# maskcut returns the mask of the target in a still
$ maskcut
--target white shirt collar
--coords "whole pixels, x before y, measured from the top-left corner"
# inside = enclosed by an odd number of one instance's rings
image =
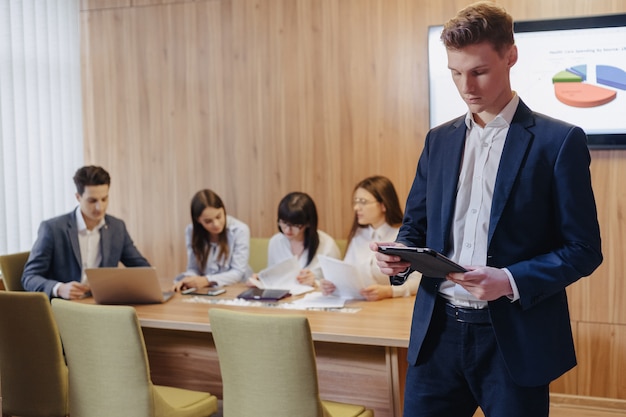
[[[487,126],[496,126],[499,124],[505,123],[509,127],[511,123],[518,106],[520,100],[519,97],[515,91],[513,91],[513,97],[509,102],[498,114],[492,121],[487,124]],[[471,129],[474,124],[472,113],[468,111],[465,117],[465,123],[468,129]]]
[[[79,233],[84,232],[88,230],[79,205],[75,210],[75,216],[77,224],[78,231]],[[103,227],[106,223],[104,217],[94,229],[94,231],[96,231]]]
[[[392,226],[391,226],[385,222],[382,225],[375,229],[372,225],[368,225],[369,234],[372,238],[372,240],[376,240],[381,237],[384,236],[388,235],[391,230],[393,230]]]

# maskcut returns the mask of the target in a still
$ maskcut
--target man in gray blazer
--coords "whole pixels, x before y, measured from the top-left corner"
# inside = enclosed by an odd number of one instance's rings
[[[89,290],[89,286],[84,277],[84,269],[96,267],[116,267],[120,262],[129,267],[150,266],[148,262],[135,247],[122,220],[106,215],[110,182],[110,177],[107,171],[98,166],[85,166],[77,170],[73,178],[77,189],[76,196],[79,205],[73,212],[41,222],[37,239],[32,248],[22,276],[22,285],[26,291],[39,291],[47,293],[50,298],[57,297],[68,299],[82,298]]]

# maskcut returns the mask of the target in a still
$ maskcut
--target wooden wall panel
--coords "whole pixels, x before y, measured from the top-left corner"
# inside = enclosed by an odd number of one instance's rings
[[[403,202],[406,197],[428,126],[427,25],[441,24],[470,1],[382,0],[140,0],[105,2],[98,0],[81,1],[83,98],[86,162],[104,165],[112,174],[110,213],[124,218],[137,245],[162,274],[164,284],[185,267],[184,229],[189,220],[189,200],[196,190],[211,187],[223,197],[229,213],[248,223],[254,237],[274,234],[276,204],[286,192],[298,190],[310,193],[317,203],[322,228],[338,239],[346,237],[352,217],[350,202],[353,185],[366,176],[383,173],[394,181]],[[557,392],[603,394],[590,386],[598,359],[607,370],[616,355],[595,356],[593,346],[613,343],[611,338],[626,325],[626,286],[621,276],[624,269],[626,193],[622,184],[626,174],[626,151],[592,151],[592,172],[603,238],[605,263],[592,275],[569,288],[573,326],[578,329],[576,342],[580,352],[579,369],[554,383]],[[518,20],[626,12],[626,0],[530,0],[526,1],[498,0]],[[626,391],[617,374],[611,373],[601,392],[626,400]],[[592,334],[593,322],[608,326],[611,331]]]
[[[623,185],[626,172],[626,151],[593,151],[591,168],[594,191],[598,208],[598,216],[601,227],[604,262],[591,277],[581,279],[569,289],[573,319],[582,321],[626,324],[626,311],[623,307],[626,296],[626,284],[623,278],[623,272],[626,265],[626,222],[624,216],[626,212],[626,191]]]
[[[368,175],[381,174],[391,177],[404,201],[427,126],[427,114],[419,110],[427,101],[425,81],[414,75],[426,69],[417,44],[410,42],[423,25],[415,26],[412,17],[420,13],[409,1],[383,7],[383,2],[259,1],[210,1],[150,7],[94,10],[83,14],[83,63],[85,102],[86,160],[106,166],[113,176],[110,212],[125,218],[139,246],[168,277],[184,268],[183,230],[188,221],[188,203],[194,192],[207,186],[224,198],[228,212],[249,223],[254,236],[270,236],[275,230],[275,208],[281,197],[291,190],[310,192],[318,204],[321,227],[339,239],[346,236],[351,220],[351,194],[354,183]]]
[[[576,394],[588,396],[626,399],[626,375],[624,371],[626,367],[626,326],[595,323],[578,323],[578,336],[577,353],[579,361],[578,371],[578,389]]]

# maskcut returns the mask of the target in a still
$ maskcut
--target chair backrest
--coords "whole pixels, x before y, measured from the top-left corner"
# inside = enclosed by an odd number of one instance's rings
[[[144,340],[134,308],[130,306],[112,306],[83,304],[60,299],[52,299],[52,309],[59,328],[69,370],[69,399],[71,415],[82,417],[109,416],[152,416],[154,412],[152,386]]]
[[[250,250],[249,265],[254,272],[258,272],[266,268],[268,263],[268,247],[270,238],[254,237],[250,237]],[[347,239],[335,239],[336,242],[340,250],[341,258],[344,258],[347,247]]]
[[[27,251],[18,253],[2,255],[0,257],[0,269],[6,290],[13,291],[24,291],[21,282],[24,266],[30,253],[31,252]]]
[[[346,256],[345,255],[347,248],[347,239],[335,239],[335,241],[337,244],[340,250],[341,257],[342,259]]]
[[[7,415],[54,417],[68,415],[68,370],[65,364],[59,333],[50,308],[50,302],[46,294],[39,292],[24,292],[0,291],[0,372],[2,396],[2,412]]]
[[[269,238],[253,237],[250,240],[250,251],[249,264],[251,268],[254,272],[259,272],[267,267],[268,255]]]
[[[225,416],[234,417],[247,417],[251,416],[264,417],[318,417],[323,415],[323,408],[319,395],[315,354],[308,321],[306,316],[248,313],[212,307],[209,312],[211,328],[218,355],[223,385],[223,408]]]

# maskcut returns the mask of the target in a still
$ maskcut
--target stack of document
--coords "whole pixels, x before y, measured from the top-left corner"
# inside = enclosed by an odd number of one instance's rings
[[[306,285],[300,284],[297,279],[301,269],[298,261],[294,256],[265,269],[261,271],[257,274],[258,280],[250,279],[258,288],[265,289],[288,289],[291,295],[299,295],[314,290],[314,287]]]
[[[343,308],[345,304],[346,299],[336,296],[330,295],[326,296],[319,292],[314,292],[306,294],[303,298],[297,299],[290,304],[297,308],[301,308],[305,309],[309,308],[316,309],[326,309]]]
[[[364,298],[359,292],[364,288],[375,283],[373,279],[365,274],[361,273],[356,266],[337,259],[322,255],[318,255],[319,262],[325,279],[332,282],[336,288],[334,295],[344,299],[352,299],[363,300]]]

